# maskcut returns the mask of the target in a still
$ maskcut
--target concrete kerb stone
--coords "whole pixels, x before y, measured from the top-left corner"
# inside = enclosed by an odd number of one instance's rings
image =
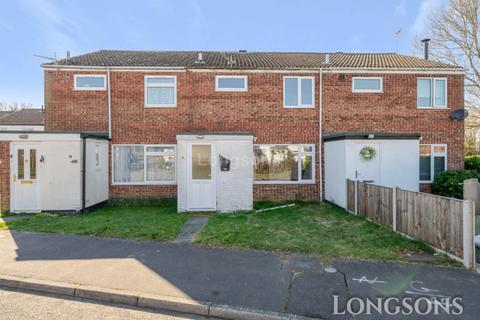
[[[173,311],[204,316],[235,320],[303,320],[314,319],[285,313],[279,313],[245,308],[235,307],[227,305],[219,305],[208,302],[200,302],[190,299],[146,294],[87,286],[41,280],[36,280],[28,278],[23,278],[0,274],[0,287],[4,287],[56,294],[67,296],[83,298],[104,302],[108,302],[147,308],[160,310]]]

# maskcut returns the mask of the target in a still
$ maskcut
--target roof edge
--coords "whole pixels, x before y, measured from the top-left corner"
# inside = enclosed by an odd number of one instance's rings
[[[331,141],[344,140],[418,140],[422,137],[420,133],[396,133],[374,132],[323,132],[323,141],[327,142]]]

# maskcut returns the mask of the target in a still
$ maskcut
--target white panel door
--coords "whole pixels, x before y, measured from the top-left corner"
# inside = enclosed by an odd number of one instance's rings
[[[38,172],[39,154],[37,145],[13,145],[13,151],[12,164],[11,168],[13,168],[12,176],[13,188],[13,211],[18,212],[35,212],[40,211]]]
[[[378,182],[379,178],[379,166],[380,162],[379,159],[380,155],[379,144],[370,143],[366,144],[355,144],[355,176],[357,180],[366,182],[370,183],[374,183]],[[375,151],[375,156],[370,159],[365,159],[361,154],[361,150],[365,147],[372,147]]]
[[[188,186],[187,197],[188,209],[191,211],[216,211],[216,194],[214,158],[214,145],[206,143],[190,143],[188,147]]]

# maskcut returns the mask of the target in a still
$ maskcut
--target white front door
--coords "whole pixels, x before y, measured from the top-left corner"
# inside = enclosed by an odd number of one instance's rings
[[[38,170],[39,154],[37,145],[29,145],[15,144],[13,147],[12,167],[13,171],[11,175],[13,186],[13,212],[33,212],[40,211],[39,195]]]
[[[214,145],[206,143],[188,143],[188,189],[187,194],[188,210],[193,211],[216,211],[216,197],[215,170]]]
[[[379,178],[379,159],[380,155],[379,144],[369,143],[367,144],[356,144],[355,149],[356,158],[355,165],[355,178],[360,181],[371,183],[377,182]],[[374,149],[374,155],[369,158],[367,152]],[[361,151],[364,150],[364,152]]]

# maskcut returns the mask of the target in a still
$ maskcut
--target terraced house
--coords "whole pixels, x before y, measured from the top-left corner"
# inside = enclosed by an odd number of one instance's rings
[[[2,161],[11,165],[2,167],[2,208],[13,210],[81,210],[114,197],[178,197],[178,211],[226,211],[250,209],[255,199],[283,200],[287,199],[326,200],[345,205],[345,180],[349,178],[418,191],[428,191],[435,174],[442,170],[463,168],[463,123],[455,111],[464,107],[464,71],[459,67],[416,57],[397,54],[249,52],[182,52],[102,50],[43,65],[45,76],[45,133],[0,133]],[[46,200],[44,188],[56,195],[56,202]],[[34,203],[20,193],[41,194]],[[75,196],[68,194],[71,182],[77,186]],[[73,171],[75,179],[62,179],[56,175],[70,176]],[[78,146],[75,153],[68,150],[68,144]],[[65,144],[64,150],[57,150],[59,141]],[[58,203],[62,199],[62,208],[48,203]],[[55,163],[55,170],[49,169],[49,163]]]

